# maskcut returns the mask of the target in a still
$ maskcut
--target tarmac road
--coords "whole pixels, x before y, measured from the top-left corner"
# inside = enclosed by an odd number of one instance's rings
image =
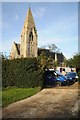
[[[78,118],[79,116],[78,117],[78,112],[80,111],[79,107],[80,101],[79,97],[80,97],[79,93],[78,84],[79,83],[74,83],[76,84],[67,87],[65,86],[66,87],[54,88],[50,88],[44,89],[35,95],[26,99],[13,103],[7,107],[3,109],[3,118]]]

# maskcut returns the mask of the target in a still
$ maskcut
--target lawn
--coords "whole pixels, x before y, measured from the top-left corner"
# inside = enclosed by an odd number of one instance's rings
[[[5,88],[2,92],[2,106],[4,107],[14,102],[27,98],[39,92],[40,91],[40,87],[30,88],[21,88],[12,87],[8,88]]]

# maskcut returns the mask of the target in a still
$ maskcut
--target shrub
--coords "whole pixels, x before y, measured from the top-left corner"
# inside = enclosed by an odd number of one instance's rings
[[[80,71],[78,71],[78,75],[79,79],[78,78],[80,84]]]
[[[5,87],[10,86],[25,87],[25,88],[28,87],[26,88],[40,86],[42,85],[43,74],[43,70],[42,70],[40,66],[39,68],[39,63],[36,58],[20,58],[22,59],[7,60],[2,60],[2,86]]]

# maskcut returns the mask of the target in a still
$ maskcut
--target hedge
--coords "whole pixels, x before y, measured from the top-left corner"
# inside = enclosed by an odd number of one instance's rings
[[[20,59],[8,60],[4,60],[3,58],[2,63],[2,87],[15,86],[25,88],[33,87],[42,86],[43,76],[44,71],[40,68],[42,67],[39,67],[39,63],[36,58],[22,58]]]

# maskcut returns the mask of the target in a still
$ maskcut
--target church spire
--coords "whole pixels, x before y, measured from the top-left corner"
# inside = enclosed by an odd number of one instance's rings
[[[21,33],[21,37],[24,32],[24,28],[31,28],[29,29],[36,27],[35,24],[33,16],[31,11],[30,4],[28,10],[26,17],[23,28]]]
[[[29,6],[27,15],[26,22],[27,26],[30,26],[31,23],[34,27],[35,25],[33,17],[30,6]]]
[[[21,52],[20,50],[21,57],[22,55],[26,58],[27,57],[37,57],[37,33],[36,26],[35,25],[33,16],[31,10],[30,6],[29,6],[27,14],[24,25],[22,30],[21,37],[21,48],[20,46]]]
[[[29,4],[29,9],[30,7],[30,2]]]
[[[21,58],[21,57],[25,58],[30,57],[37,57],[37,49],[38,51],[37,46],[37,41],[38,37],[36,27],[35,25],[33,16],[31,10],[30,6],[29,6],[26,18],[23,26],[21,34],[21,38],[19,39],[21,39],[21,43],[19,44],[14,43],[12,47],[11,56],[10,54],[11,58],[12,59],[17,58]]]

